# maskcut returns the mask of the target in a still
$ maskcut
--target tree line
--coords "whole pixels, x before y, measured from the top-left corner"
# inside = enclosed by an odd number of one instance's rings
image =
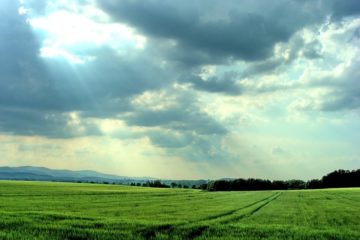
[[[141,184],[142,183],[132,183],[129,185],[134,186],[151,187],[160,188],[170,188],[170,186],[161,182],[161,180],[155,180],[153,181],[147,181]]]
[[[280,190],[303,189],[337,188],[346,187],[360,187],[360,169],[356,170],[340,170],[342,169],[331,172],[320,179],[314,179],[307,181],[293,179],[295,180],[278,180],[256,179],[252,178],[246,179],[241,178],[235,179],[224,179],[209,181],[206,183],[199,182],[198,184],[190,184],[171,182],[158,180],[148,181],[142,183],[136,182],[130,183],[131,186],[151,187],[162,188],[185,188],[200,189],[210,191],[240,191],[263,190]],[[190,183],[195,181],[187,181]]]
[[[165,183],[160,180],[156,180],[152,181],[147,181],[143,183],[136,183],[134,182],[129,184],[132,186],[150,187],[163,188],[183,188],[187,189],[190,188],[195,189],[199,189],[199,186],[201,185],[194,185],[196,184],[191,185],[181,184],[182,183],[171,182],[169,185]]]
[[[231,191],[254,190],[279,190],[302,189],[310,189],[331,188],[354,187],[360,187],[360,169],[351,171],[347,170],[337,170],[330,173],[324,176],[320,179],[315,179],[307,181],[299,180],[286,180],[288,181],[277,180],[273,181],[261,179],[244,179],[218,180],[208,182],[205,186],[200,186],[200,188],[210,191]]]

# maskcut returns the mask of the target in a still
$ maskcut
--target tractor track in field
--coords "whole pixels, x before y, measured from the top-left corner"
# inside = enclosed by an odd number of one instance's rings
[[[254,202],[244,206],[243,207],[232,210],[222,213],[205,218],[197,221],[195,222],[201,222],[205,221],[214,220],[227,216],[231,215],[237,212],[238,211],[251,207],[261,202],[266,201],[277,195],[278,195],[278,192],[267,197]]]
[[[274,195],[270,196],[273,198],[268,198],[265,202],[253,210],[247,213],[236,216],[232,218],[230,218],[220,222],[224,224],[228,223],[250,217],[273,201],[277,199],[282,193],[276,193],[274,197]]]
[[[185,223],[182,223],[174,225],[167,224],[141,229],[139,232],[140,236],[146,239],[151,239],[155,238],[156,234],[160,232],[166,234],[170,235],[176,231],[180,229],[186,230],[185,239],[193,239],[202,235],[209,227],[209,222],[214,221],[223,224],[229,223],[246,217],[249,217],[254,214],[267,205],[271,202],[277,199],[281,194],[277,192],[267,197],[254,202],[239,208],[219,214],[207,217],[199,220],[189,221]],[[237,216],[232,217],[222,221],[218,221],[223,217],[230,216],[241,210],[243,210],[253,206],[262,202],[262,204],[253,210],[245,214]]]

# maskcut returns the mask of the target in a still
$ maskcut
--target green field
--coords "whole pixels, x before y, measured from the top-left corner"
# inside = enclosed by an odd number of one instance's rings
[[[206,192],[198,190],[184,189],[163,189],[106,185],[61,183],[0,181],[0,239],[354,239],[360,239],[360,189],[339,189],[284,191],[227,192]]]

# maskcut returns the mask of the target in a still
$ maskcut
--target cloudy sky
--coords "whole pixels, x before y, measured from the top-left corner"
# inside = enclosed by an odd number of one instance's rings
[[[88,169],[128,176],[149,176],[165,178],[185,178],[256,177],[275,179],[300,178],[304,179],[317,178],[332,170],[360,168],[360,2],[356,0],[225,0],[197,0],[191,1],[167,0],[0,0],[0,165],[17,166],[28,165],[72,169]]]

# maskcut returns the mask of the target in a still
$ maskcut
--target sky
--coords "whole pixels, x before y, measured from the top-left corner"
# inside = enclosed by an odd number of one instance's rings
[[[196,0],[190,1],[164,0],[0,0],[0,166],[40,166],[58,169],[86,169],[126,176],[146,176],[175,179],[213,179],[225,177],[253,177],[273,179],[307,179],[318,178],[335,169],[360,169],[360,2],[356,0],[225,0]]]

